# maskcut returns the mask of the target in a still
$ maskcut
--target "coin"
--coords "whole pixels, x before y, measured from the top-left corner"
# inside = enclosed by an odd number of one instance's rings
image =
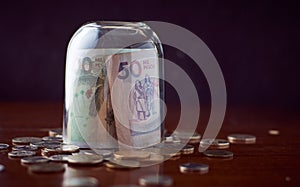
[[[180,167],[180,172],[185,173],[199,173],[203,174],[208,172],[209,168],[210,167],[206,164],[196,163],[183,163],[185,164],[180,164],[179,169]]]
[[[5,166],[0,164],[0,172],[4,171],[5,167]]]
[[[4,143],[0,143],[0,150],[4,150],[9,148],[9,145]]]
[[[224,158],[233,157],[233,153],[229,151],[223,150],[207,150],[203,152],[204,155],[210,157],[220,157]]]
[[[49,130],[49,136],[54,137],[59,136],[57,135],[62,135],[62,128],[57,128],[59,129],[53,129]]]
[[[171,177],[162,175],[146,175],[148,176],[144,176],[139,179],[139,184],[142,186],[159,185],[160,186],[171,186],[173,183],[173,179]]]
[[[9,152],[8,155],[10,157],[16,158],[14,157],[19,158],[24,157],[33,156],[37,153],[33,151],[11,151],[13,152]]]
[[[78,146],[74,145],[69,145],[63,144],[65,145],[61,145],[60,148],[57,149],[59,149],[63,152],[66,153],[70,153],[79,152],[79,148],[80,149]]]
[[[44,163],[40,164],[30,165],[28,168],[29,171],[35,173],[48,173],[63,172],[65,170],[65,166],[63,164],[57,163]]]
[[[92,165],[101,163],[103,161],[103,157],[100,155],[92,154],[94,155],[89,154],[91,155],[83,154],[80,154],[76,155],[70,155],[68,158],[68,162],[71,164],[89,165]]]
[[[55,141],[38,141],[40,142],[36,142],[30,143],[30,147],[31,146],[39,148],[44,148],[55,149],[60,147],[61,146],[61,142]]]
[[[224,149],[229,148],[230,143],[227,140],[223,139],[202,139],[200,142],[200,146],[204,148],[208,148],[209,147],[215,149]]]
[[[28,145],[16,145],[12,147],[12,150],[15,151],[35,151],[39,148]]]
[[[140,167],[140,163],[139,161],[131,160],[116,160],[112,159],[105,163],[105,166],[109,168],[118,169],[129,169],[136,168]]]
[[[170,134],[166,134],[168,133],[164,134],[164,141],[167,142],[173,142],[173,136]]]
[[[21,145],[28,144],[35,142],[38,142],[42,140],[41,138],[35,137],[15,137],[17,138],[13,138],[12,141],[13,144]]]
[[[72,178],[68,178],[64,179],[63,183],[63,187],[97,187],[99,184],[97,179],[93,177],[74,177]]]
[[[58,147],[56,148],[45,148],[41,150],[42,157],[43,156],[49,156],[59,154],[69,154],[77,152],[79,152],[79,147],[74,145],[65,145],[63,144]]]
[[[280,133],[280,131],[279,130],[271,129],[267,132],[271,135],[279,135]]]
[[[182,148],[181,153],[186,155],[189,154],[193,154],[194,152],[194,146],[192,145],[186,144],[188,145],[186,145]]]
[[[175,131],[174,133],[175,137],[177,137],[182,140],[184,141],[188,141],[188,143],[194,144],[199,143],[201,136],[198,132],[191,132],[179,131]]]
[[[152,148],[146,149],[150,152],[160,154],[166,157],[176,157],[181,156],[181,151],[177,149],[165,147],[161,147],[163,148]]]
[[[47,158],[51,161],[58,162],[68,162],[68,157],[71,155],[60,154],[58,155],[53,155]]]
[[[150,155],[150,153],[146,151],[140,150],[123,150],[121,151],[117,151],[114,153],[114,157],[118,159],[144,159],[149,157]]]
[[[46,158],[42,156],[35,156],[31,157],[26,157],[21,159],[21,163],[26,164],[37,164],[49,162],[50,161]]]
[[[62,137],[53,136],[55,137],[51,136],[46,136],[41,139],[44,141],[49,141],[62,142],[63,141]]]
[[[230,134],[232,135],[228,135],[228,138],[227,136],[229,142],[231,143],[238,144],[254,144],[256,141],[256,137],[252,135],[244,134]]]
[[[94,149],[92,150],[84,150],[80,151],[80,153],[87,154],[96,154],[100,155],[104,157],[108,157],[113,155],[113,151],[112,150],[104,149]]]
[[[139,187],[139,186],[132,184],[121,184],[119,185],[114,185],[109,187]]]

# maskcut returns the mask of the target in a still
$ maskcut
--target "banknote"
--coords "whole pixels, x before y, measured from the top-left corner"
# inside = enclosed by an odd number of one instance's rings
[[[159,84],[159,66],[157,54],[155,49],[83,49],[75,52],[69,60],[74,60],[73,66],[67,70],[66,77],[66,92],[66,110],[65,121],[67,129],[65,141],[84,147],[113,148],[118,146],[145,147],[161,142],[161,112],[159,99],[160,95]]]

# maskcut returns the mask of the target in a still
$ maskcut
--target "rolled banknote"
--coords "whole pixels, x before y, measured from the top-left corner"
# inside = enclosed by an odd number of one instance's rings
[[[125,147],[146,147],[160,142],[161,138],[161,112],[159,98],[160,94],[159,85],[159,67],[157,54],[155,49],[81,49],[70,55],[69,60],[73,60],[75,65],[71,67],[67,67],[66,76],[66,91],[66,99],[65,106],[66,110],[65,119],[66,132],[65,141],[82,147],[97,148],[106,148]]]

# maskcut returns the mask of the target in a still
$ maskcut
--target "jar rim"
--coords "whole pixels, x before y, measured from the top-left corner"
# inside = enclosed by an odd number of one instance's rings
[[[91,22],[85,25],[86,26],[98,27],[105,28],[137,28],[150,28],[143,22],[135,22],[119,21],[94,21],[96,22]]]

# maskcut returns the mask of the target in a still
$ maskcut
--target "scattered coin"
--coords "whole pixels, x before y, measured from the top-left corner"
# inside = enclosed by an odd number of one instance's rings
[[[37,164],[49,162],[50,161],[46,158],[42,156],[35,156],[31,157],[26,157],[21,159],[21,163],[26,164]]]
[[[114,157],[118,159],[144,159],[149,157],[150,155],[150,153],[146,151],[142,150],[124,150],[122,151],[117,151],[114,153]]]
[[[38,141],[40,142],[36,142],[30,143],[30,147],[31,146],[39,148],[44,148],[55,149],[60,147],[61,146],[61,142],[55,141]]]
[[[172,148],[164,147],[160,147],[162,148],[147,148],[146,150],[151,153],[154,153],[162,155],[166,157],[176,157],[181,156],[181,154],[180,150]]]
[[[231,143],[238,144],[254,144],[256,141],[256,137],[252,135],[244,134],[230,134],[232,135],[228,135],[228,138],[227,136],[229,142]]]
[[[51,136],[46,136],[41,139],[44,141],[49,141],[62,142],[63,141],[62,137],[53,136],[55,137]]]
[[[94,155],[89,154],[91,155],[83,154],[80,154],[76,155],[70,155],[68,158],[68,162],[71,164],[89,165],[92,165],[101,163],[103,161],[103,157],[100,155],[92,154]]]
[[[279,135],[280,133],[280,131],[279,130],[271,129],[267,132],[271,135]]]
[[[132,184],[121,184],[119,185],[114,185],[109,187],[139,187],[139,186]]]
[[[41,152],[42,156],[46,156],[48,157],[53,155],[62,154],[68,154],[75,153],[80,151],[78,146],[72,145],[61,145],[57,148],[45,148],[41,150]]]
[[[66,153],[70,153],[79,152],[80,148],[78,146],[74,145],[61,145],[60,148],[57,149],[59,149],[63,152]]]
[[[4,171],[5,167],[5,166],[0,164],[0,172]]]
[[[42,139],[38,137],[17,137],[12,139],[12,143],[18,145],[23,145],[30,144],[30,143],[42,141]]]
[[[179,166],[180,170],[180,172],[185,173],[199,173],[203,174],[208,172],[209,168],[210,167],[206,164],[196,163],[184,163]]]
[[[180,138],[176,137],[173,137],[173,141],[170,143],[181,143],[181,142]]]
[[[286,175],[285,180],[286,182],[290,182],[291,181],[291,177],[287,176]]]
[[[182,148],[181,153],[185,155],[192,154],[194,153],[194,146],[192,145],[186,144],[188,145],[186,145]]]
[[[9,145],[4,143],[0,143],[0,150],[4,150],[9,148]]]
[[[13,152],[9,152],[8,155],[9,157],[18,158],[24,157],[33,156],[37,153],[33,151],[11,151]]]
[[[55,129],[49,130],[49,136],[54,137],[59,136],[57,135],[62,135],[62,128],[57,128],[59,129]]]
[[[68,178],[64,179],[63,183],[63,187],[97,187],[99,184],[97,179],[93,177],[74,177],[72,178]]]
[[[166,133],[165,135],[164,133],[164,141],[167,142],[173,142],[173,136],[170,134]]]
[[[104,157],[108,157],[113,155],[113,151],[108,149],[95,149],[91,150],[83,150],[79,152],[82,152],[84,154],[96,154],[100,155]]]
[[[109,168],[116,169],[129,169],[136,168],[140,167],[140,163],[139,161],[131,160],[115,160],[113,159],[105,163],[105,166]]]
[[[56,162],[68,162],[68,157],[71,155],[60,154],[58,155],[53,155],[47,158],[51,161]]]
[[[204,148],[208,148],[209,147],[213,149],[224,149],[229,148],[230,144],[227,140],[223,139],[202,139],[200,142],[200,146]]]
[[[233,157],[233,153],[229,151],[223,150],[219,150],[215,149],[217,150],[207,150],[203,152],[204,155],[210,157],[219,157],[224,158]]]
[[[12,147],[12,150],[15,151],[35,151],[39,148],[28,145],[16,145]]]
[[[175,131],[174,134],[175,136],[184,141],[188,141],[188,143],[194,144],[199,143],[201,136],[198,132],[189,132],[179,131]]]
[[[30,165],[28,168],[29,171],[35,173],[48,173],[63,172],[65,170],[65,166],[63,164],[57,163],[44,163],[40,164]]]
[[[139,184],[143,186],[157,185],[162,186],[171,186],[173,183],[173,179],[171,177],[162,175],[146,175],[148,176],[144,176],[139,179]]]

